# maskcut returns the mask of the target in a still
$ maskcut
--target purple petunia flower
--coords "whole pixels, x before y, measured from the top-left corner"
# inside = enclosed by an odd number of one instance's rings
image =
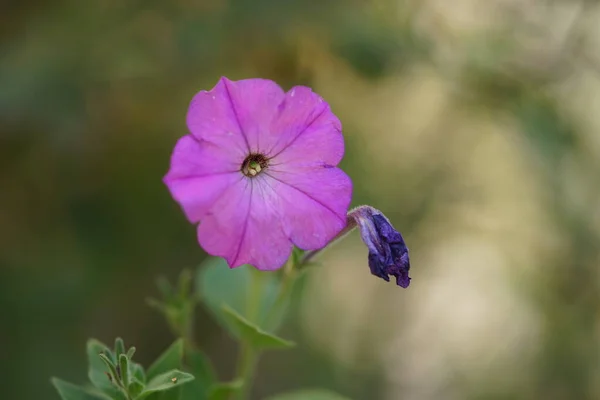
[[[408,287],[411,279],[408,274],[410,269],[410,264],[408,250],[403,238],[401,234],[395,230],[388,219],[378,210],[369,206],[360,206],[348,213],[349,221],[349,225],[345,230],[352,229],[355,223],[359,228],[362,240],[367,246],[369,250],[368,260],[371,273],[389,282],[389,276],[395,276],[397,285],[404,288]]]
[[[190,133],[179,140],[172,155],[170,169],[164,179],[173,197],[181,206],[189,222],[198,223],[198,241],[209,254],[224,257],[232,268],[248,263],[263,270],[279,269],[289,257],[293,244],[306,250],[322,248],[346,226],[346,212],[351,199],[352,183],[348,176],[336,167],[343,157],[344,145],[340,122],[323,99],[306,87],[298,86],[285,93],[276,83],[261,78],[234,81],[222,78],[211,91],[201,91],[192,100],[186,117]]]

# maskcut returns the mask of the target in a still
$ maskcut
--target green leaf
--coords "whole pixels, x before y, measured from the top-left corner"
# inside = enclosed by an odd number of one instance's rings
[[[198,299],[195,293],[191,294],[192,290],[193,276],[189,270],[185,270],[180,273],[177,286],[173,288],[165,278],[161,278],[157,282],[162,295],[162,300],[151,299],[147,299],[148,304],[161,313],[165,317],[170,328],[177,337],[185,336],[189,329],[193,319],[193,311]]]
[[[110,400],[110,398],[104,395],[100,394],[96,394],[89,391],[84,388],[70,383],[57,378],[52,378],[51,381],[53,385],[57,390],[62,399],[63,400]]]
[[[160,292],[164,299],[168,299],[172,297],[174,293],[174,290],[169,281],[164,276],[161,276],[156,280],[156,284]]]
[[[108,395],[113,399],[121,400],[125,399],[123,394],[111,381],[107,374],[109,370],[103,360],[101,359],[100,354],[104,354],[109,359],[113,359],[114,357],[107,346],[95,339],[89,339],[86,348],[88,359],[88,378],[93,385],[104,393]]]
[[[182,339],[178,339],[166,350],[159,357],[151,366],[148,370],[148,380],[150,380],[156,376],[171,370],[182,368],[182,361],[184,348]],[[155,393],[150,396],[149,400],[179,400],[180,396],[179,389],[171,391],[167,393]]]
[[[193,375],[179,370],[171,370],[155,377],[148,383],[137,399],[141,399],[153,393],[160,392],[176,388],[194,379]]]
[[[133,357],[136,351],[136,349],[135,347],[131,347],[127,352],[127,355],[128,359],[132,360]]]
[[[213,385],[216,381],[216,375],[211,363],[211,362],[204,352],[197,350],[190,350],[187,355],[187,362],[189,366],[190,372],[194,375],[196,380],[201,383],[207,388]]]
[[[140,364],[134,363],[133,362],[132,369],[132,373],[134,378],[143,383],[147,382],[146,381],[146,377],[144,369]]]
[[[194,380],[182,386],[179,386],[171,390],[156,392],[153,393],[148,397],[144,400],[181,400],[181,393],[183,389],[193,384]],[[198,396],[193,399],[197,400]]]
[[[229,268],[225,260],[219,257],[211,257],[200,266],[196,278],[196,289],[200,298],[220,323],[223,323],[221,306],[226,304],[245,318],[249,318],[247,311],[247,299],[254,267],[247,265],[232,269]],[[262,287],[256,317],[251,321],[259,326],[266,326],[268,317],[277,297],[279,286],[278,274],[271,272],[260,272]]]
[[[182,387],[182,392],[179,400],[206,400],[208,395],[209,389],[216,383],[216,376],[211,363],[207,356],[201,350],[190,350],[186,352],[186,359],[189,370],[195,377],[194,381]]]
[[[223,383],[218,383],[212,386],[208,396],[208,400],[228,400],[231,396],[235,394],[241,390],[243,386],[243,380],[236,380],[235,381]]]
[[[230,307],[225,304],[222,308],[223,314],[222,314],[231,331],[237,339],[246,341],[255,349],[283,349],[292,347],[296,344],[269,333],[265,332],[242,316]]]
[[[121,354],[125,353],[125,347],[124,342],[122,338],[119,337],[115,339],[115,343],[114,348],[115,352],[115,356],[118,360],[118,358]]]
[[[119,356],[119,365],[123,384],[127,387],[128,387],[130,382],[131,382],[130,375],[130,367],[129,360],[126,355],[126,354],[121,353]]]
[[[188,269],[184,269],[180,274],[178,279],[177,294],[180,301],[184,302],[188,300],[190,296],[192,289],[193,277],[193,273]]]
[[[268,398],[267,400],[351,400],[348,398],[331,391],[323,389],[305,389],[296,391],[279,394]]]
[[[150,380],[158,375],[170,370],[182,368],[183,348],[183,339],[178,339],[166,350],[158,358],[146,371],[147,379]]]
[[[145,386],[144,383],[143,383],[134,377],[133,377],[131,382],[128,387],[129,394],[134,398],[136,398],[143,390]]]
[[[113,382],[121,379],[120,374],[117,369],[117,368],[109,358],[104,354],[99,354],[100,359],[105,363],[105,365],[109,372],[111,378],[112,376]]]

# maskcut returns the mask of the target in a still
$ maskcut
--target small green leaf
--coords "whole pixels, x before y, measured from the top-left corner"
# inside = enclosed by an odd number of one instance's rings
[[[132,374],[134,378],[143,383],[147,382],[146,381],[146,376],[144,370],[144,369],[140,364],[134,363],[133,362],[132,370]]]
[[[228,400],[231,396],[235,394],[241,390],[243,386],[243,380],[234,380],[236,381],[222,383],[218,383],[211,387],[208,397],[208,400]]]
[[[186,359],[189,370],[195,377],[194,381],[182,387],[182,392],[179,400],[207,400],[208,392],[211,387],[216,383],[216,376],[211,363],[206,354],[199,350],[192,349],[186,352]]]
[[[181,400],[181,393],[183,389],[193,384],[194,382],[193,380],[185,385],[177,387],[171,390],[156,392],[153,393],[149,396],[144,399],[146,400]],[[199,396],[195,396],[194,400],[198,400]]]
[[[115,339],[115,346],[114,344],[115,355],[117,359],[121,354],[125,353],[125,347],[124,342],[122,338],[119,337]]]
[[[109,369],[99,355],[102,354],[107,358],[112,361],[113,356],[112,353],[107,346],[95,339],[89,339],[86,348],[88,359],[88,377],[92,384],[97,388],[114,399],[121,400],[125,399],[123,394],[110,379],[107,373]]]
[[[174,293],[174,290],[169,281],[164,276],[160,276],[156,281],[156,284],[160,292],[164,299],[167,299],[172,297]]]
[[[136,351],[136,349],[135,347],[131,347],[127,352],[127,356],[131,361]]]
[[[286,340],[269,333],[265,332],[242,316],[230,307],[225,304],[222,308],[223,314],[222,314],[228,326],[230,331],[237,339],[246,341],[255,349],[281,349],[293,347],[295,343]]]
[[[202,383],[205,388],[212,386],[216,381],[216,375],[211,363],[211,362],[205,353],[199,350],[190,350],[187,354],[187,362],[192,373],[197,381]]]
[[[134,377],[133,377],[131,382],[128,387],[129,395],[130,393],[131,397],[136,398],[143,390],[145,386],[144,384]]]
[[[159,357],[148,370],[148,379],[150,380],[160,374],[176,369],[180,369],[182,366],[183,350],[184,352],[183,340],[180,339],[176,341],[166,350]],[[174,390],[170,390],[167,392],[155,392],[148,397],[148,400],[179,400],[180,396],[180,388],[178,387]]]
[[[86,347],[88,359],[88,376],[93,385],[101,389],[109,381],[105,374],[106,367],[103,361],[99,358],[99,354],[105,353],[108,349],[104,344],[94,339],[89,339]]]
[[[197,300],[195,293],[191,293],[193,278],[192,274],[189,270],[185,270],[180,273],[178,283],[173,288],[165,278],[161,278],[157,282],[162,295],[161,300],[151,299],[147,299],[148,304],[161,313],[165,317],[170,328],[177,337],[185,336],[189,330],[193,319],[193,313]]]
[[[164,391],[179,387],[181,385],[191,381],[194,379],[193,375],[177,370],[172,370],[159,375],[150,380],[150,381],[137,398],[137,399],[141,399],[153,393]]]
[[[267,400],[351,400],[348,398],[331,391],[323,389],[305,389],[296,391],[279,394],[273,396],[268,398]]]
[[[170,370],[182,368],[183,348],[183,339],[178,339],[166,350],[159,357],[148,369],[146,373],[148,380],[151,380],[158,375]]]
[[[186,269],[180,273],[178,281],[177,292],[180,301],[185,301],[189,298],[192,287],[193,279],[193,275],[191,271]]]
[[[89,391],[84,388],[70,383],[57,378],[52,378],[51,381],[54,386],[63,400],[110,400],[110,398],[102,394],[93,393]]]
[[[200,266],[196,278],[196,288],[199,297],[220,323],[223,323],[221,308],[224,303],[246,318],[249,318],[247,307],[248,292],[251,285],[252,271],[254,267],[246,265],[233,269],[229,268],[225,260],[219,257],[211,257]],[[261,272],[262,286],[256,316],[250,320],[254,323],[263,327],[267,325],[269,315],[277,298],[279,287],[279,279],[277,273]],[[269,327],[275,329],[274,325]]]
[[[112,378],[116,380],[120,380],[121,376],[117,368],[109,358],[104,354],[99,354],[100,359],[104,362],[106,366],[109,371]]]
[[[126,355],[127,354],[120,354],[119,357],[119,364],[121,375],[121,379],[123,383],[126,387],[128,387],[130,382],[130,369],[129,360]]]

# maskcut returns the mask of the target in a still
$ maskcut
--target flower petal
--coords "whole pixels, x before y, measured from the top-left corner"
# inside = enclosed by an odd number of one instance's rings
[[[258,153],[265,152],[268,144],[265,140],[269,138],[269,131],[271,122],[278,111],[279,105],[284,101],[285,95],[284,91],[274,82],[269,80],[256,78],[236,81],[231,81],[226,78],[222,78],[221,81],[230,99],[231,105],[238,122],[240,129],[244,136],[250,152]]]
[[[252,79],[234,82],[222,77],[213,89],[209,91],[201,91],[194,96],[189,107],[187,117],[187,124],[190,131],[196,138],[209,141],[221,147],[226,148],[238,155],[243,154],[248,154],[251,142],[256,142],[260,124],[271,120],[271,115],[276,111],[276,106],[281,100],[283,93],[279,87],[273,82],[261,79]],[[265,110],[269,110],[268,115],[264,115]]]
[[[267,174],[270,178],[269,183],[279,197],[279,204],[278,208],[283,222],[283,229],[295,245],[302,249],[309,250],[322,248],[340,232],[346,224],[346,212],[351,200],[352,184],[350,179],[341,169],[329,167],[312,167],[299,171],[270,170]]]
[[[223,192],[236,181],[241,179],[239,168],[240,162],[233,160],[229,153],[209,142],[201,141],[187,134],[177,142],[171,158],[171,166],[164,180],[173,197],[182,207],[188,219],[192,222],[198,222]]]
[[[322,164],[337,165],[343,157],[344,151],[344,144],[341,132],[341,124],[339,120],[332,112],[328,104],[308,87],[296,86],[286,93],[285,98],[279,107],[279,112],[273,121],[267,136],[270,144],[267,156],[276,158],[278,162],[305,162],[310,159]]]
[[[352,218],[358,227],[363,241],[367,246],[369,250],[368,260],[370,269],[372,274],[388,282],[390,280],[389,276],[395,276],[397,285],[407,289],[411,280],[409,276],[410,264],[408,249],[401,234],[392,225],[382,212],[370,206],[364,205],[356,208],[348,213],[348,217]]]
[[[240,171],[240,167],[243,161],[243,158],[233,156],[228,149],[224,149],[210,142],[198,139],[191,135],[186,135],[179,139],[172,153],[170,168],[166,178],[176,178],[192,176],[202,176],[227,172],[233,172]]]
[[[201,245],[209,254],[224,257],[232,268],[245,264],[250,264],[261,270],[272,270],[280,268],[290,256],[292,248],[291,242],[282,229],[281,222],[276,207],[277,195],[264,186],[264,177],[245,178],[225,192],[202,221],[198,229],[198,238]]]

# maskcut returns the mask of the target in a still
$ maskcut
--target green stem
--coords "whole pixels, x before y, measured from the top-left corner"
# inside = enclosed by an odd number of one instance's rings
[[[185,319],[180,336],[183,340],[185,349],[193,350],[197,348],[194,338],[194,318],[195,304],[194,300],[190,299],[188,304],[186,304],[186,315]]]
[[[280,286],[277,297],[274,302],[272,309],[268,317],[267,326],[273,324],[276,318],[280,317],[280,313],[283,312],[290,293],[293,287],[296,275],[296,269],[298,267],[294,265],[292,258],[290,258],[284,267]]]
[[[237,379],[243,382],[242,386],[237,397],[240,400],[248,399],[251,392],[252,384],[256,365],[261,354],[255,350],[248,341],[243,340],[240,345],[240,353],[237,365],[238,365]],[[247,300],[247,318],[251,321],[256,322],[260,308],[261,293],[263,284],[263,279],[262,272],[251,268],[252,275],[251,284]]]
[[[248,399],[251,393],[252,383],[256,366],[260,357],[260,352],[256,350],[246,341],[242,341],[238,363],[237,379],[242,381],[243,385],[237,397],[238,400],[244,400]],[[283,274],[278,294],[267,318],[267,326],[273,323],[275,318],[279,317],[286,305],[295,280],[297,267],[294,262],[291,256],[283,270]],[[256,322],[258,315],[263,287],[264,272],[252,269],[252,279],[247,304],[247,316],[250,321]]]
[[[238,363],[238,379],[242,381],[243,383],[237,398],[240,400],[248,399],[251,392],[253,378],[256,365],[260,354],[251,347],[248,342],[245,341],[241,343],[240,355]]]
[[[178,289],[179,300],[182,302],[182,311],[184,314],[183,321],[181,321],[179,336],[183,339],[185,349],[195,349],[196,347],[194,339],[194,315],[197,298],[193,292],[192,273],[190,270],[184,269],[179,276]]]
[[[123,383],[120,377],[115,377],[117,383],[121,391],[125,396],[127,400],[133,400],[133,399],[126,384]]]

